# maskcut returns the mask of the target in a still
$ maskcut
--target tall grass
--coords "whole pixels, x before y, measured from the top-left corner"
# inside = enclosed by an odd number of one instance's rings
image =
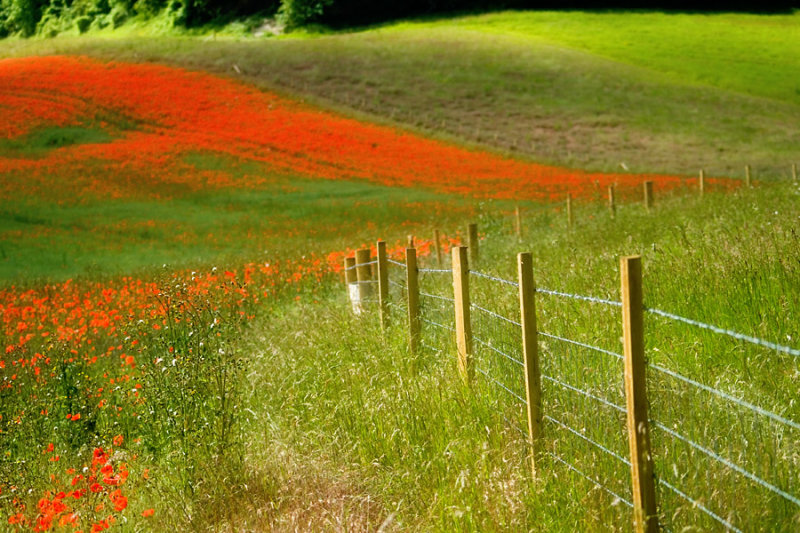
[[[325,512],[311,514],[362,525],[387,522],[397,529],[459,531],[515,530],[628,529],[632,517],[626,505],[552,458],[553,453],[627,500],[631,498],[627,465],[551,421],[546,422],[539,480],[530,479],[521,405],[510,393],[478,373],[471,389],[460,384],[450,334],[431,335],[432,327],[422,328],[425,347],[419,355],[407,354],[404,319],[396,313],[393,329],[382,337],[375,316],[358,318],[350,313],[340,286],[321,304],[286,310],[265,322],[260,377],[252,396],[266,443],[251,450],[251,464],[274,464],[269,455],[288,446],[293,463],[314,463],[331,477],[338,467],[359,481],[342,486],[315,486],[324,494]],[[582,206],[575,229],[567,230],[562,212],[526,217],[526,237],[517,244],[509,216],[487,215],[480,223],[486,232],[479,269],[514,280],[514,251],[533,250],[539,287],[618,300],[618,255],[636,253],[644,255],[646,305],[796,347],[798,302],[792,289],[798,283],[797,186],[788,185],[728,195],[662,200],[652,214],[635,205],[624,206],[612,222],[600,206]],[[675,430],[791,494],[797,494],[800,451],[796,432],[649,368],[651,419]],[[798,359],[648,316],[646,333],[648,361],[797,421],[800,417],[796,404]],[[798,508],[659,429],[652,429],[657,475],[738,528],[792,531],[800,519]],[[540,337],[543,373],[623,407],[622,363],[610,356]],[[538,295],[539,330],[621,353],[619,309]],[[544,412],[624,458],[628,454],[623,413],[544,380]],[[661,521],[673,530],[685,528],[719,529],[721,524],[661,485],[659,491]],[[478,343],[475,362],[515,393],[523,396],[521,369]],[[471,278],[473,302],[515,319],[516,291]],[[473,310],[475,333],[503,351],[518,347],[518,334],[498,321]],[[424,291],[450,296],[449,280],[429,274]],[[423,315],[446,324],[453,318],[430,302]],[[304,499],[278,493],[283,510],[305,504]]]

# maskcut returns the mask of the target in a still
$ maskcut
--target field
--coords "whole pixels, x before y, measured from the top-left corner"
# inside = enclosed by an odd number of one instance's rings
[[[479,223],[483,272],[514,280],[516,251],[533,251],[536,283],[547,290],[619,300],[618,257],[641,253],[645,267],[645,305],[783,346],[788,352],[743,343],[649,317],[646,349],[649,362],[739,400],[735,405],[648,371],[652,420],[690,436],[690,444],[655,431],[653,439],[661,523],[673,530],[793,530],[800,525],[800,412],[797,404],[800,255],[798,187],[790,172],[800,157],[800,90],[790,73],[800,67],[798,16],[618,14],[509,12],[449,19],[413,21],[347,32],[257,38],[239,35],[155,35],[147,26],[46,40],[5,40],[0,51],[0,349],[0,517],[10,530],[412,530],[629,530],[630,471],[552,424],[545,429],[548,458],[535,480],[530,477],[520,409],[487,378],[462,386],[450,337],[425,329],[425,350],[410,354],[403,319],[382,333],[374,313],[357,318],[349,311],[342,282],[342,262],[353,250],[383,239],[398,262],[409,235],[414,236],[424,266],[434,267],[433,229],[441,229],[445,251],[466,241],[466,223]],[[542,342],[544,372],[604,400],[606,407],[545,387],[545,411],[622,457],[627,455],[623,423],[609,405],[624,404],[620,367],[547,339]],[[544,296],[538,296],[540,329],[612,352],[621,350],[616,312]],[[516,295],[476,280],[475,302],[513,317]],[[476,333],[501,347],[514,345],[515,331],[476,321]],[[480,350],[476,357],[510,384],[521,376]],[[656,205],[648,211],[639,204],[643,181],[655,183]],[[451,282],[433,277],[425,290],[446,297]],[[611,184],[620,204],[613,220],[604,202]],[[428,319],[453,321],[447,310],[428,305]],[[516,206],[523,212],[523,236],[512,233]],[[562,206],[570,194],[576,223],[569,226]],[[744,165],[752,167],[755,188],[743,187]],[[706,193],[699,196],[697,173],[706,169]],[[743,403],[774,415],[764,421]],[[698,451],[696,440],[724,462]]]

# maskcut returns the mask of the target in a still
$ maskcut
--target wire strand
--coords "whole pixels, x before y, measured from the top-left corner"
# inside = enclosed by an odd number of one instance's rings
[[[623,355],[607,350],[587,344],[576,341],[555,335],[539,331],[538,334],[545,337],[571,344],[609,355],[613,356],[621,360],[624,359]]]
[[[510,355],[496,348],[490,344],[475,336],[473,336],[473,340],[495,352],[509,360],[519,365],[524,367],[524,363]]]
[[[565,383],[545,374],[541,374],[541,377],[557,384],[562,387],[580,394],[595,400],[607,406],[617,410],[623,413],[627,413],[627,409],[602,398],[594,395],[584,390]]]
[[[544,415],[542,418],[555,423],[601,450],[622,462],[628,466],[632,464],[625,458],[617,454],[604,446],[589,438],[580,432],[560,421],[548,415]]]
[[[495,384],[503,389],[524,404],[526,400],[514,392],[509,388],[505,385],[490,375],[485,371],[476,365],[475,369]]]
[[[717,333],[726,335],[733,338],[771,349],[794,356],[800,357],[800,350],[778,344],[758,338],[694,320],[653,308],[644,307],[644,311],[660,316],[691,325]]]
[[[405,268],[408,266],[405,263],[391,259],[392,258],[387,258],[387,262],[391,264]]]
[[[421,291],[419,291],[419,295],[431,298],[449,302],[453,302],[456,301],[452,298],[447,297],[428,293]]]
[[[739,533],[743,532],[731,524],[727,521],[708,509],[702,504],[659,477],[658,482],[662,485],[676,493],[676,494],[692,504],[727,528],[729,530],[735,531]]]
[[[598,487],[604,490],[611,495],[631,508],[633,508],[633,504],[629,501],[596,480],[590,477],[557,455],[547,450],[544,451],[558,462],[564,465],[569,469],[575,472]]]
[[[501,278],[486,274],[479,271],[474,270],[470,270],[469,273],[470,274],[486,279],[502,283],[511,286],[515,287],[519,287],[519,283],[515,282]]]
[[[679,380],[725,399],[778,422],[796,429],[800,429],[800,424],[784,417],[728,394],[719,390],[703,384],[658,365],[652,364],[648,364],[649,367]]]
[[[423,268],[419,268],[417,269],[419,273],[452,273],[452,269],[435,269]]]
[[[713,451],[672,430],[659,422],[653,421],[654,426],[689,445],[694,448],[704,453],[711,458],[733,470],[745,477],[800,507],[800,500],[777,487],[771,484],[732,462],[719,455]]]
[[[472,309],[473,308],[483,312],[493,317],[507,322],[517,327],[521,327],[520,323],[501,315],[477,305],[473,303],[470,305]]]
[[[560,296],[577,300],[587,301],[595,303],[600,303],[617,307],[621,307],[622,303],[620,302],[603,299],[595,297],[568,293],[540,288],[537,288],[535,292],[549,295]]]

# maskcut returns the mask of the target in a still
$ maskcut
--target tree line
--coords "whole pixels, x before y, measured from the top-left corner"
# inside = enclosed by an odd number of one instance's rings
[[[143,20],[161,18],[168,26],[189,28],[223,23],[254,16],[274,17],[289,29],[311,24],[320,24],[335,27],[369,24],[404,17],[453,12],[519,8],[538,9],[634,9],[638,8],[695,11],[727,11],[784,12],[800,6],[800,0],[727,1],[715,0],[691,2],[684,0],[668,0],[652,3],[626,1],[606,2],[588,0],[562,1],[500,0],[405,0],[401,2],[379,2],[371,0],[206,0],[0,0],[0,37],[11,35],[31,36],[38,35],[51,36],[65,31],[76,30],[82,33],[91,29],[116,28],[134,17]]]

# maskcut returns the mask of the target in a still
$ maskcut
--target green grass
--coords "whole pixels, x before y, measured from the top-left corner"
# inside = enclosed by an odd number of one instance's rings
[[[242,502],[242,512],[233,519],[237,527],[297,526],[323,529],[331,524],[367,531],[386,521],[398,530],[454,531],[567,530],[629,530],[631,517],[627,507],[545,454],[540,461],[540,479],[530,480],[525,444],[515,428],[526,426],[517,400],[478,373],[472,389],[461,386],[452,339],[429,326],[422,328],[425,347],[418,356],[407,353],[405,319],[399,312],[388,335],[381,335],[375,312],[360,320],[350,313],[340,284],[317,304],[275,308],[253,339],[253,350],[260,355],[250,393],[254,415],[248,465],[254,475],[278,481],[270,497],[275,515],[254,519],[264,501]],[[791,295],[797,278],[800,249],[796,185],[720,196],[661,200],[652,214],[635,205],[622,207],[613,222],[601,206],[582,206],[574,229],[567,230],[561,212],[528,212],[525,218],[526,232],[521,244],[510,234],[511,217],[488,211],[479,221],[486,233],[479,270],[515,280],[515,252],[533,250],[538,287],[619,300],[618,257],[627,254],[643,254],[646,305],[785,344],[796,345],[800,301]],[[795,430],[766,422],[743,409],[651,370],[648,375],[651,417],[795,495],[800,453]],[[795,399],[798,359],[647,315],[646,350],[650,361],[792,419],[800,418]],[[746,531],[767,523],[775,531],[791,531],[800,515],[794,505],[745,480],[657,428],[652,431],[657,476],[704,503],[710,509]],[[540,343],[543,373],[623,406],[622,364],[614,358],[542,337]],[[621,353],[619,308],[538,295],[539,330]],[[628,455],[623,416],[614,410],[544,380],[544,413],[569,425],[624,457]],[[548,421],[542,445],[625,498],[630,498],[628,467]],[[660,520],[674,531],[687,527],[716,530],[719,524],[663,487],[659,487]],[[517,290],[472,277],[472,301],[517,320]],[[517,329],[473,310],[474,335],[520,357]],[[476,343],[475,363],[523,396],[521,369]],[[452,310],[423,297],[423,317],[452,325]],[[446,296],[453,290],[447,276],[424,274],[422,291]],[[390,296],[402,306],[401,294],[393,287]],[[401,281],[403,274],[393,267],[392,280]]]
[[[3,56],[37,53],[80,53],[115,59],[155,61],[208,70],[305,97],[353,113],[500,150],[537,161],[600,170],[661,171],[694,175],[700,167],[714,174],[742,175],[744,164],[750,164],[761,179],[786,177],[791,164],[800,158],[797,147],[800,101],[796,77],[800,45],[797,15],[706,15],[637,13],[522,12],[392,24],[353,32],[273,38],[215,37],[137,37],[135,28],[128,33],[8,42]]]
[[[102,130],[85,127],[56,127],[38,130],[27,135],[9,140],[5,139],[0,140],[0,155],[15,157],[21,157],[42,156],[53,149],[79,144],[93,144],[110,142],[112,138],[108,133]]]
[[[82,338],[76,362],[68,345],[35,335],[32,346],[58,362],[46,383],[31,368],[12,368],[27,397],[4,388],[2,430],[8,456],[0,460],[2,520],[15,509],[9,484],[34,490],[23,498],[31,508],[71,460],[78,464],[117,433],[127,436],[116,460],[132,460],[130,528],[155,527],[137,514],[155,505],[160,528],[230,531],[254,530],[516,531],[630,530],[631,515],[623,504],[545,455],[536,481],[529,476],[520,407],[509,394],[479,376],[471,389],[460,384],[450,336],[426,324],[421,354],[408,355],[402,314],[383,337],[373,315],[359,320],[350,313],[339,280],[288,287],[255,306],[224,292],[187,306],[186,285],[153,268],[162,264],[195,270],[355,247],[382,238],[395,243],[410,234],[429,237],[434,227],[453,235],[476,219],[483,233],[480,269],[511,280],[516,276],[515,252],[532,250],[538,287],[618,299],[618,257],[634,253],[644,257],[646,305],[790,346],[797,346],[800,213],[797,184],[773,183],[724,195],[660,198],[650,214],[638,205],[623,205],[612,222],[602,204],[577,205],[573,229],[560,210],[525,204],[525,233],[520,243],[511,234],[511,204],[354,183],[277,178],[260,189],[194,193],[179,185],[144,192],[133,187],[125,199],[67,198],[54,186],[0,208],[0,279],[4,285],[37,286],[43,281],[79,277],[78,285],[133,272],[159,282],[158,296],[174,315],[158,330],[148,321],[124,323],[112,335]],[[500,14],[452,20],[410,22],[347,33],[266,39],[161,36],[143,41],[133,26],[128,33],[5,42],[4,57],[34,53],[84,53],[109,58],[160,61],[234,75],[234,63],[244,79],[355,113],[547,161],[592,168],[652,171],[738,173],[749,162],[764,181],[784,177],[797,152],[797,16],[548,13]],[[795,495],[800,494],[799,435],[651,370],[648,375],[651,416]],[[647,315],[648,360],[792,419],[800,420],[796,397],[799,360]],[[800,519],[797,509],[654,428],[655,473],[745,530],[793,531]],[[548,375],[617,404],[623,403],[621,366],[615,358],[541,338],[542,370]],[[537,301],[540,330],[620,352],[618,309],[540,295]],[[625,457],[627,440],[620,413],[545,381],[544,411]],[[547,422],[542,446],[627,498],[629,474],[625,465]],[[714,530],[718,524],[661,487],[659,494],[661,521],[672,529]],[[62,145],[106,141],[91,128],[32,133],[24,143],[0,149],[42,153]],[[515,319],[516,290],[473,278],[473,302]],[[506,351],[520,350],[514,328],[475,312],[475,335]],[[267,172],[257,164],[196,153],[184,161],[197,170],[222,170],[239,177]],[[480,346],[475,362],[522,395],[519,368]],[[124,367],[152,408],[144,409],[135,388],[108,382],[120,373],[115,346],[137,355],[137,369]],[[446,296],[452,288],[447,276],[426,275],[425,291]],[[103,387],[111,401],[125,407],[121,419],[101,408],[92,394]],[[447,325],[452,311],[428,298],[424,315]],[[40,450],[52,440],[65,455],[62,465],[50,464]],[[10,414],[35,413],[52,408],[55,419],[28,417],[18,429]],[[106,354],[95,367],[86,365],[83,354]],[[176,349],[182,364],[157,366]],[[62,421],[78,407],[85,416],[79,423]],[[761,65],[760,57],[772,57],[778,67]],[[2,340],[15,344],[23,329]]]

